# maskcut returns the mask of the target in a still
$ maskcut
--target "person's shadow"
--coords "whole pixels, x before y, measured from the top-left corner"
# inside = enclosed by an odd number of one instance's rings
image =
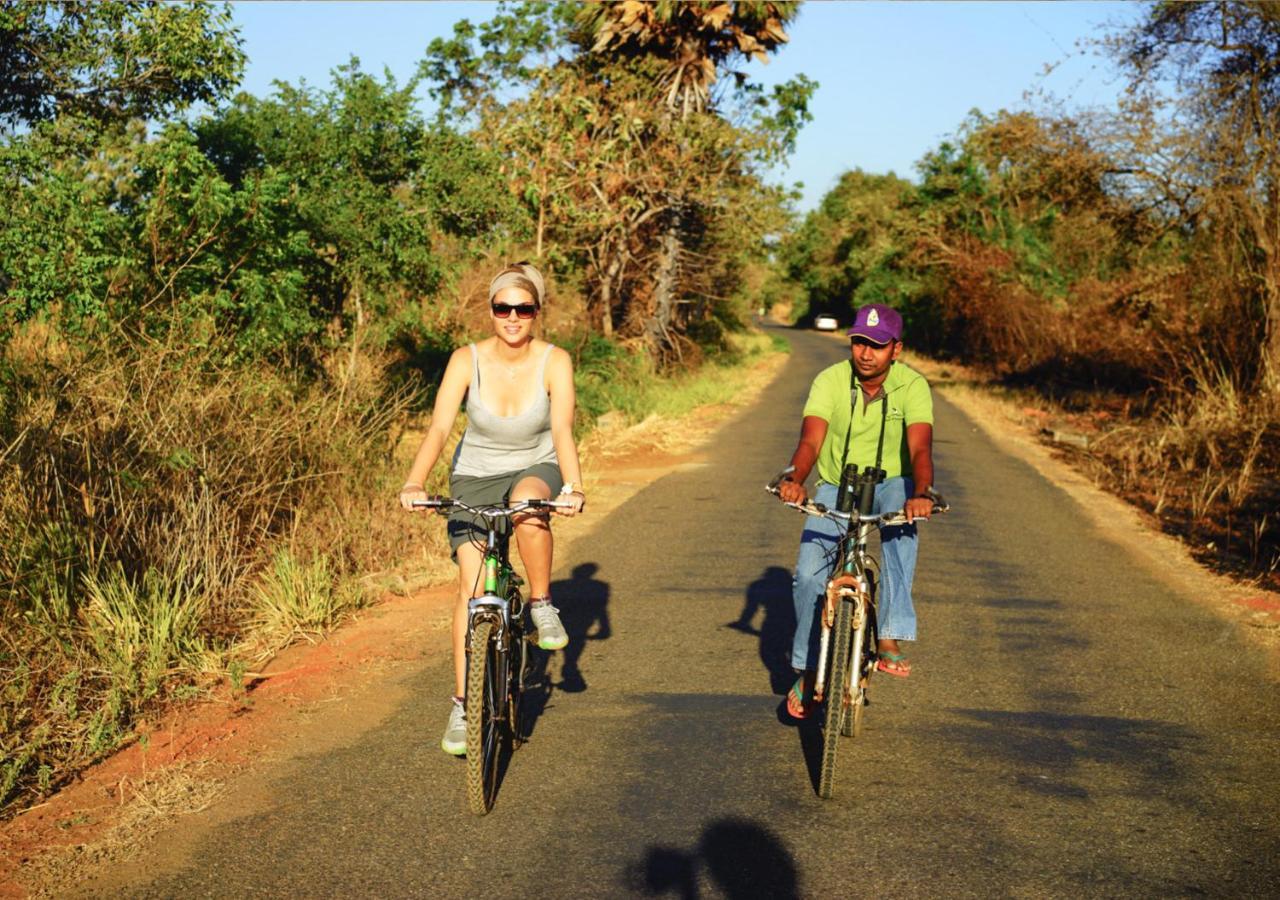
[[[792,575],[788,569],[772,565],[746,589],[744,606],[737,620],[729,623],[728,627],[759,637],[759,656],[769,674],[771,689],[775,695],[785,695],[797,677],[790,663],[790,653],[796,622],[792,593]],[[759,613],[763,614],[758,629],[753,623]]]
[[[600,567],[594,563],[584,563],[575,567],[570,578],[553,582],[549,588],[569,641],[561,652],[561,681],[553,681],[551,660],[556,654],[533,648],[520,717],[520,730],[524,738],[530,737],[539,718],[549,704],[554,689],[574,693],[586,690],[587,686],[579,665],[587,640],[608,640],[611,630],[607,608],[610,590],[609,584],[592,578]]]
[[[561,679],[554,687],[569,693],[583,692],[588,688],[579,664],[587,641],[602,641],[611,638],[611,629],[607,606],[610,592],[609,584],[593,578],[600,567],[595,563],[583,563],[574,568],[570,579],[557,582],[552,585],[552,596],[565,598],[560,613],[569,641],[562,653]]]
[[[735,900],[763,897],[791,900],[800,896],[798,868],[791,854],[776,835],[750,820],[727,818],[713,822],[705,828],[697,845],[689,850],[661,846],[650,847],[643,860],[628,867],[625,877],[628,889],[652,895],[675,894],[683,900],[697,900],[702,895],[698,884],[709,882],[725,897]]]

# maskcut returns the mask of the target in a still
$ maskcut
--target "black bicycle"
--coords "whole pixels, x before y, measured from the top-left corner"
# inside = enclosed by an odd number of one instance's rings
[[[828,579],[821,609],[819,653],[813,699],[822,704],[823,746],[818,789],[819,796],[827,800],[832,794],[839,736],[856,737],[861,733],[869,680],[877,665],[877,596],[880,572],[878,561],[867,548],[872,529],[909,524],[903,511],[880,514],[870,513],[876,485],[885,478],[882,470],[869,466],[861,473],[851,464],[844,470],[836,510],[812,501],[785,504],[808,514],[829,518],[845,524],[845,532],[839,542],[832,578]],[[949,511],[949,506],[940,495],[930,489],[928,495],[933,501],[933,514]],[[765,487],[776,496],[782,479],[795,469],[788,466]]]
[[[469,806],[476,815],[485,815],[492,807],[497,792],[499,760],[504,747],[512,752],[526,739],[525,723],[521,717],[521,701],[532,664],[531,645],[536,644],[536,635],[526,617],[527,604],[521,589],[523,582],[510,565],[507,542],[498,536],[498,522],[523,513],[573,507],[571,502],[532,499],[501,506],[475,507],[447,497],[412,502],[414,506],[444,512],[460,508],[484,521],[488,532],[483,546],[482,593],[468,602],[467,649],[467,676],[465,698],[467,785]]]

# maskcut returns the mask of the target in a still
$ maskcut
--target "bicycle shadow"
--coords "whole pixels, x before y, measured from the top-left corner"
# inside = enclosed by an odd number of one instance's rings
[[[821,724],[821,711],[816,711],[806,719],[796,724],[803,758],[813,791],[817,795],[820,789],[821,765],[824,741]]]
[[[759,657],[769,674],[771,692],[776,695],[785,695],[797,677],[790,663],[790,652],[796,621],[792,593],[792,576],[790,570],[779,566],[772,566],[765,569],[761,576],[751,583],[746,590],[744,604],[737,620],[726,624],[728,628],[759,637]],[[753,623],[759,613],[763,614],[759,628],[754,627]]]
[[[736,621],[728,623],[727,627],[759,637],[759,656],[769,674],[772,694],[784,698],[777,707],[777,719],[781,725],[796,728],[806,766],[814,791],[818,792],[822,751],[822,733],[816,715],[802,721],[794,720],[785,708],[785,696],[798,676],[789,661],[796,622],[792,591],[792,574],[787,568],[772,566],[765,569],[761,576],[748,586],[742,611]],[[764,614],[759,628],[754,627],[753,622],[760,611]]]
[[[690,851],[667,847],[650,847],[643,861],[631,865],[626,872],[626,886],[631,892],[653,895],[675,894],[683,900],[699,900],[705,885],[707,893],[737,900],[764,897],[792,900],[800,896],[797,867],[794,859],[778,837],[765,828],[747,819],[727,818],[710,823],[704,830],[696,846]]]
[[[610,588],[608,584],[595,578],[600,566],[592,561],[574,566],[570,578],[552,582],[551,593],[557,606],[569,642],[561,652],[560,681],[553,681],[551,661],[553,654],[533,648],[533,662],[524,698],[523,724],[526,737],[531,736],[538,719],[549,704],[555,689],[571,694],[586,691],[588,686],[580,665],[587,642],[608,640],[612,635],[608,607]]]

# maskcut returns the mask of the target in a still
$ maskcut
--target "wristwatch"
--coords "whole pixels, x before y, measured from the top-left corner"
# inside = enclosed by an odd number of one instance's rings
[[[566,482],[560,490],[559,494],[562,496],[570,495],[575,493],[585,495],[579,486],[578,486],[573,482]]]

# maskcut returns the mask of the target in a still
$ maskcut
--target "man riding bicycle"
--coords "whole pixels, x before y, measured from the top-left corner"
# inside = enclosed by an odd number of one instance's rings
[[[789,464],[795,469],[778,487],[783,502],[800,503],[808,498],[803,484],[816,464],[819,475],[814,500],[834,508],[845,464],[883,469],[885,479],[875,487],[873,513],[904,510],[909,521],[929,517],[934,503],[928,494],[933,484],[931,391],[925,378],[898,360],[902,350],[902,319],[897,311],[880,303],[859,307],[851,330],[851,358],[821,371],[813,380],[803,413],[802,432]],[[797,623],[790,660],[799,677],[787,696],[787,711],[798,720],[810,714],[821,624],[815,613],[832,572],[842,528],[838,521],[811,515],[805,520],[792,587]],[[898,642],[916,640],[916,619],[911,592],[917,553],[916,526],[911,524],[881,529],[882,581],[878,615],[877,670],[905,678],[911,669]]]

